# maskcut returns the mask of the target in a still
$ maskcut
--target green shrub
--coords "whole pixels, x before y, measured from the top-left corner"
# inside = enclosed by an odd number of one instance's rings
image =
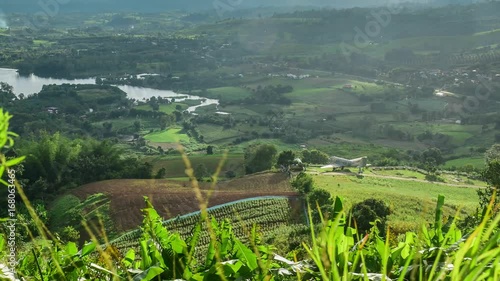
[[[355,224],[358,230],[362,233],[366,233],[370,231],[375,224],[382,236],[385,234],[387,217],[391,213],[390,209],[382,200],[374,199],[367,199],[363,201],[354,205],[351,210],[351,214]]]

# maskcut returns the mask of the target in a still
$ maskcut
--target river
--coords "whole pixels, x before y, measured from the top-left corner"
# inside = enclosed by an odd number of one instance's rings
[[[40,92],[43,86],[54,84],[58,85],[67,84],[95,84],[95,78],[69,80],[65,79],[45,78],[39,77],[33,74],[27,77],[19,75],[15,69],[0,68],[0,82],[5,82],[12,86],[15,94],[18,95],[22,93],[26,96]],[[201,104],[189,107],[186,111],[192,113],[197,109],[195,108],[211,105],[218,105],[219,101],[215,99],[208,99],[203,97],[183,94],[179,94],[169,90],[161,90],[123,85],[119,85],[118,87],[127,94],[127,98],[139,100],[148,99],[152,97],[173,98],[177,101],[182,101],[186,99],[193,100],[201,100]]]

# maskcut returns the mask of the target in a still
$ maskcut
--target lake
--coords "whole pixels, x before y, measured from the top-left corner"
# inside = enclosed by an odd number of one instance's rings
[[[80,79],[70,80],[66,79],[46,78],[39,77],[35,75],[25,76],[20,76],[15,69],[0,68],[0,82],[5,82],[12,86],[15,94],[18,95],[22,93],[26,96],[40,92],[43,86],[53,84],[57,85],[68,84],[95,84],[95,78]],[[116,86],[126,93],[128,98],[139,100],[148,99],[152,97],[173,98],[177,101],[182,101],[187,99],[192,100],[200,100],[202,104],[190,107],[186,110],[192,113],[197,109],[195,108],[211,105],[217,105],[220,103],[215,99],[209,99],[193,95],[179,94],[169,90],[161,90],[123,85]]]

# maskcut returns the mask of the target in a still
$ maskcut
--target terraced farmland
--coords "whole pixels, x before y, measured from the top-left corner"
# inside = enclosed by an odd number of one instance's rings
[[[143,217],[140,210],[145,206],[143,197],[147,196],[163,218],[168,219],[195,212],[200,210],[199,203],[196,198],[194,190],[189,182],[166,180],[110,180],[84,185],[70,192],[81,200],[85,200],[89,196],[102,192],[110,201],[110,216],[114,222],[117,233],[122,233],[133,229],[140,225]],[[287,175],[280,173],[265,173],[239,178],[234,180],[218,183],[208,201],[208,208],[244,199],[266,196],[298,197],[298,195],[291,187]],[[210,183],[200,183],[201,192],[206,199],[209,194]]]
[[[268,196],[245,199],[213,207],[208,209],[209,216],[214,217],[219,222],[225,219],[230,219],[234,233],[241,240],[245,242],[254,224],[258,226],[264,236],[278,227],[302,222],[303,202],[297,197],[290,197]],[[195,226],[200,220],[200,211],[163,221],[163,225],[171,232],[176,232],[180,234],[183,239],[189,238]],[[111,244],[117,248],[120,252],[124,253],[129,249],[133,248],[137,250],[139,246],[138,242],[142,232],[139,228],[127,233],[112,241]],[[202,222],[202,233],[199,240],[197,248],[197,255],[202,257],[210,241],[210,237],[205,222]]]

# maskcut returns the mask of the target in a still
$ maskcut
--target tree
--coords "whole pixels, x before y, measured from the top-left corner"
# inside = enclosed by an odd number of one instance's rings
[[[175,122],[175,115],[165,114],[160,116],[159,121],[161,130],[165,130],[169,125]]]
[[[134,130],[135,132],[139,132],[141,130],[142,126],[142,125],[140,120],[136,120],[135,122],[134,120]]]
[[[329,192],[323,189],[313,189],[307,196],[307,200],[310,205],[312,212],[312,218],[314,223],[321,223],[319,212],[320,211],[325,219],[329,218],[332,219],[331,216],[334,212],[333,205],[334,201]],[[318,211],[318,205],[320,209]]]
[[[113,124],[110,122],[105,122],[101,125],[103,125],[104,131],[104,136],[111,136],[112,134],[112,130]]]
[[[489,187],[485,189],[479,189],[477,192],[480,199],[480,207],[484,210],[490,202],[493,197],[493,195],[496,191],[495,201],[493,203],[493,209],[494,214],[499,213],[500,201],[500,195],[498,192],[500,189],[500,160],[496,159],[490,162],[489,161],[487,168],[483,171],[482,175],[489,185]]]
[[[157,102],[153,102],[150,104],[153,110],[154,111],[158,111],[160,106],[159,105]]]
[[[372,227],[372,223],[378,220],[377,227],[382,237],[385,233],[386,224],[387,216],[391,213],[390,209],[382,200],[374,199],[367,199],[356,204],[352,207],[351,212],[352,217],[356,224],[357,228],[360,233],[365,233],[369,231]]]
[[[421,163],[427,166],[439,166],[445,163],[441,150],[437,148],[430,148],[421,153]]]
[[[44,193],[53,194],[57,192],[63,186],[73,181],[72,176],[72,166],[78,158],[82,147],[79,140],[71,141],[67,138],[62,136],[58,133],[51,135],[43,133],[39,138],[24,144],[20,150],[21,155],[28,155],[24,164],[25,172],[23,176],[31,183],[26,188],[28,194],[32,200],[44,195],[41,190],[36,190],[35,186],[37,182],[43,183],[42,186],[47,189]]]
[[[198,181],[203,181],[203,178],[207,176],[208,174],[207,168],[206,168],[205,164],[201,163],[197,165],[194,170],[194,175]]]
[[[151,163],[147,162],[141,163],[140,161],[136,161],[140,163],[135,163],[136,167],[131,166],[127,167],[129,171],[132,167],[133,171],[134,172],[129,172],[130,173],[130,177],[128,178],[145,179],[150,179],[152,178],[152,174],[153,166]],[[119,177],[118,178],[124,178],[124,176],[123,176]],[[128,170],[123,170],[126,171]]]
[[[486,164],[488,164],[496,160],[500,161],[500,144],[494,144],[487,150],[485,154],[485,158]]]
[[[314,184],[313,179],[310,175],[303,172],[301,172],[291,183],[292,187],[296,189],[299,193],[303,194],[307,194],[313,190],[313,186]]]
[[[65,226],[59,234],[61,239],[65,242],[70,242],[68,241],[74,242],[78,242],[78,241],[80,238],[80,234],[73,226],[69,225],[67,226]]]
[[[209,155],[213,155],[214,153],[213,151],[214,147],[210,145],[208,146],[207,146],[206,150],[206,154]]]
[[[302,161],[306,163],[315,164],[326,164],[329,162],[330,158],[328,155],[320,151],[316,150],[308,151],[310,150],[306,150],[302,152],[303,156],[303,157]]]
[[[487,209],[493,198],[494,193],[495,195],[495,200],[493,201],[492,212],[492,219],[499,213],[500,209],[500,194],[498,193],[500,185],[500,160],[494,160],[491,162],[489,162],[487,167],[482,173],[483,177],[489,185],[488,187],[484,188],[479,188],[476,192],[479,198],[479,205],[477,209],[475,214],[469,215],[462,220],[460,224],[460,228],[472,231],[476,228],[483,219]]]
[[[166,168],[162,167],[164,168],[159,169],[155,176],[155,179],[162,179],[166,177]]]
[[[277,165],[279,166],[283,165],[284,166],[288,166],[292,164],[296,157],[294,152],[290,150],[286,151],[284,151],[279,154],[277,161]]]
[[[274,145],[266,144],[262,144],[260,145],[253,145],[246,148],[244,157],[245,163],[245,169],[247,174],[251,174],[271,169],[275,162],[275,158],[277,153],[277,149]]]
[[[13,87],[10,85],[6,83],[2,82],[0,82],[0,105],[3,105],[11,103],[13,100],[17,99],[17,98],[13,91]]]

